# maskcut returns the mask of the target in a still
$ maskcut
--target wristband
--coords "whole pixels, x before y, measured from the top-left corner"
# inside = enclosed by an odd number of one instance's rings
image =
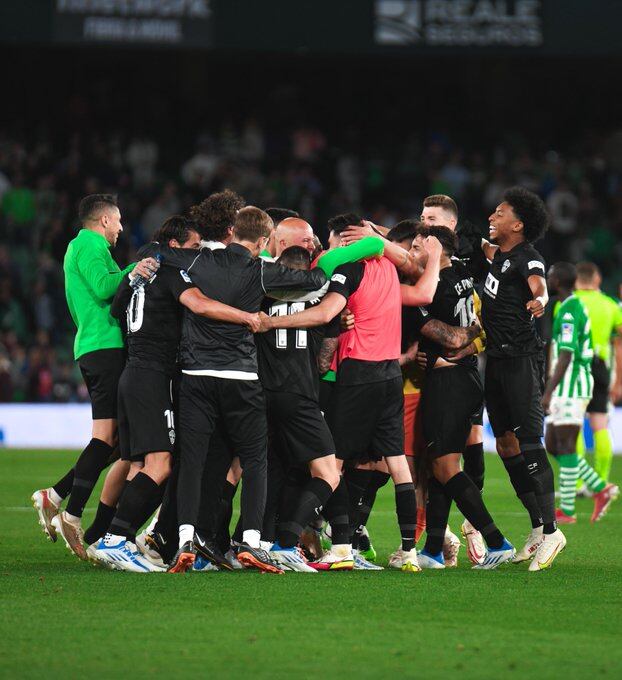
[[[544,307],[546,306],[546,302],[544,300],[543,296],[538,296],[534,299],[538,301],[542,304],[543,308]]]

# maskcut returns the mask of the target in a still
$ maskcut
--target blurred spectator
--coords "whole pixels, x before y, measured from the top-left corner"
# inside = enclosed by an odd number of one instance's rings
[[[567,181],[562,180],[554,190],[548,196],[546,203],[551,216],[551,228],[560,235],[568,236],[576,232],[579,203],[577,196],[570,189]]]
[[[140,188],[152,185],[155,179],[155,169],[158,158],[158,147],[154,141],[143,137],[137,137],[132,140],[127,150],[126,159],[132,173],[133,182],[136,187]]]

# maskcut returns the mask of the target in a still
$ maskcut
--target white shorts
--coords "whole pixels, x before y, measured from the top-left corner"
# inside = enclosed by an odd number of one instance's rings
[[[573,425],[582,426],[584,422],[585,413],[590,400],[589,398],[568,397],[552,396],[550,407],[550,412],[547,418],[547,422],[553,425]]]

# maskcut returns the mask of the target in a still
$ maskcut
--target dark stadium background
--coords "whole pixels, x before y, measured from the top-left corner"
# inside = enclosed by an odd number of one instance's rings
[[[451,1],[434,5],[435,17],[428,21],[433,2],[401,2],[400,22],[391,43],[382,42],[378,28],[388,3],[368,1],[166,0],[142,4],[124,0],[3,0],[0,13],[0,401],[74,401],[88,398],[70,356],[73,330],[64,299],[61,257],[76,230],[76,203],[85,194],[109,190],[119,195],[125,231],[113,254],[122,265],[129,261],[167,214],[183,211],[212,191],[229,186],[259,206],[277,205],[299,210],[324,240],[327,217],[352,208],[388,227],[404,217],[417,216],[424,195],[445,192],[457,198],[463,218],[483,227],[503,188],[517,182],[539,192],[550,206],[554,225],[540,247],[548,261],[591,259],[603,269],[607,291],[617,295],[622,276],[622,127],[620,2],[557,0],[464,3],[462,20]],[[532,19],[511,23],[518,11],[528,12]]]

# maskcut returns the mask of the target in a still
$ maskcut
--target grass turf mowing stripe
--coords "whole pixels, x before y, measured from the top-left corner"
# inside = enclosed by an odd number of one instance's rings
[[[622,670],[622,650],[618,637],[621,623],[622,513],[616,503],[601,523],[590,525],[592,501],[578,499],[579,523],[564,528],[569,546],[548,572],[527,574],[527,565],[510,565],[493,572],[472,572],[462,547],[458,569],[407,575],[396,571],[273,576],[251,572],[136,575],[98,569],[73,557],[60,543],[50,544],[40,531],[34,510],[27,513],[30,493],[58,478],[74,460],[76,453],[1,451],[0,456],[0,498],[5,510],[0,536],[2,563],[0,567],[0,676],[9,677],[111,676],[130,668],[158,676],[197,673],[228,677],[252,672],[255,677],[313,676],[373,678],[393,674],[437,679],[457,672],[461,678],[493,678],[532,675],[540,679],[619,675]],[[530,525],[496,457],[486,456],[485,499],[501,528],[519,548]],[[382,489],[368,527],[382,564],[399,543],[392,488]],[[613,480],[622,477],[622,460],[614,459]],[[454,509],[450,520],[457,534],[461,519]],[[87,509],[92,512],[97,503],[98,487]]]

